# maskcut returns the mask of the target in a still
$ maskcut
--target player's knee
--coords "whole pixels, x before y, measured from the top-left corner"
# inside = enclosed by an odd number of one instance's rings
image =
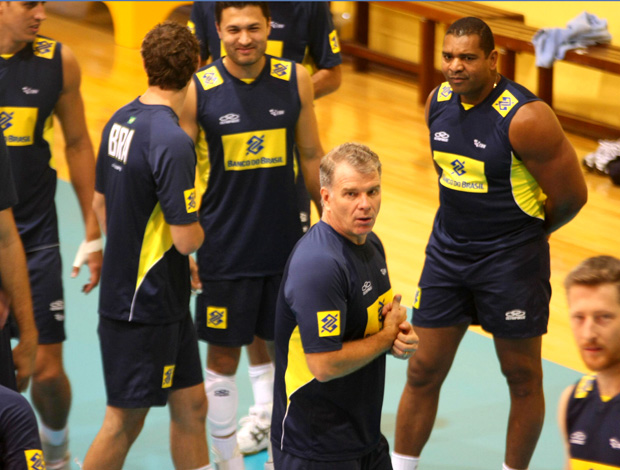
[[[502,372],[505,377],[512,396],[521,397],[526,397],[535,394],[541,394],[543,387],[543,378],[541,368],[535,367],[524,367],[516,365],[512,367],[502,368]]]
[[[234,376],[229,376],[221,375],[207,369],[206,373],[205,388],[206,394],[208,401],[208,410],[207,414],[208,426],[212,435],[218,437],[223,437],[228,436],[234,433],[236,429],[236,420],[238,404],[238,397],[237,388]]]
[[[421,360],[414,355],[409,362],[407,373],[407,386],[417,388],[422,388],[439,389],[448,373],[449,367],[444,367],[440,364]]]

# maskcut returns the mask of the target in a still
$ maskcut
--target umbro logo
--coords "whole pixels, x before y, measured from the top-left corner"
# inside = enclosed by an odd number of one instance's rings
[[[474,145],[478,148],[482,148],[482,149],[486,148],[486,144],[485,144],[480,141],[476,139],[474,139]]]
[[[363,296],[364,295],[365,295],[372,290],[372,285],[370,281],[366,281],[362,287]]]
[[[586,445],[587,435],[581,431],[577,431],[570,434],[569,438],[569,442],[570,444],[581,445]]]
[[[505,315],[505,319],[508,321],[519,320],[525,320],[526,318],[526,312],[522,310],[516,309],[515,310],[507,311]]]
[[[609,442],[611,447],[614,449],[620,450],[620,440],[617,438],[610,438]]]
[[[62,300],[58,300],[51,302],[49,306],[50,311],[63,311],[64,309],[64,301]]]
[[[33,94],[37,94],[39,93],[39,89],[35,89],[25,86],[22,88],[23,93],[28,95]]]
[[[435,141],[448,142],[450,137],[449,134],[443,131],[439,131],[441,132],[436,132],[434,135],[434,139]]]
[[[274,29],[281,29],[285,28],[285,24],[278,23],[274,21],[271,21],[271,28]]]
[[[230,113],[220,117],[219,120],[220,125],[224,125],[228,124],[239,123],[240,121],[240,117],[238,114]]]
[[[284,110],[270,109],[269,112],[272,116],[278,116],[286,114]]]

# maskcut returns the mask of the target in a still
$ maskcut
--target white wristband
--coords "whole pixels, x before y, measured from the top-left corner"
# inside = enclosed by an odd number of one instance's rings
[[[101,251],[103,247],[103,242],[102,238],[101,238],[87,242],[83,241],[80,245],[73,262],[73,267],[80,267],[87,262],[88,256],[89,254],[97,251]]]

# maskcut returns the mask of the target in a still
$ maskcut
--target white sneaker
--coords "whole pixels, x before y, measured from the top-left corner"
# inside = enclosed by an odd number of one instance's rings
[[[238,446],[236,446],[233,455],[230,459],[226,460],[222,460],[218,450],[214,447],[211,448],[212,453],[213,457],[213,463],[216,470],[245,470],[243,456],[240,452]]]
[[[68,440],[58,446],[54,446],[42,439],[41,440],[43,453],[46,464],[46,468],[49,470],[70,470],[70,454],[68,448]]]
[[[607,165],[612,161],[620,157],[620,140],[615,141],[605,140],[598,140],[599,147],[593,152],[586,155],[583,159],[583,165],[590,171],[595,171],[601,174],[608,174]]]
[[[237,433],[237,440],[240,452],[245,455],[251,455],[262,451],[267,448],[270,436],[270,431],[272,404],[266,405],[255,405],[250,407],[249,415],[240,420],[241,429]]]

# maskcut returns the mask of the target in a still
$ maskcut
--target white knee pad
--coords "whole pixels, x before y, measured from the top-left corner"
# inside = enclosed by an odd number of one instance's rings
[[[208,400],[208,410],[207,417],[210,434],[217,437],[224,437],[233,434],[236,430],[236,421],[238,405],[238,394],[235,380],[235,376],[227,376],[218,374],[206,368],[205,392]]]

